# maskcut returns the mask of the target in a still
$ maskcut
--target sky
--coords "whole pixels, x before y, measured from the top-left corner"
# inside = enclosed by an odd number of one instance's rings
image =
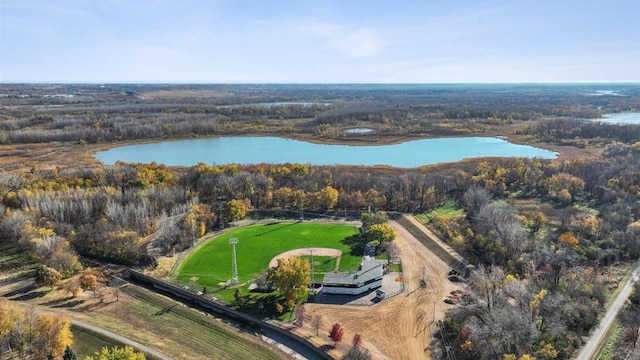
[[[414,1],[358,0],[227,0],[0,0],[0,83],[379,83],[640,82],[640,0],[418,0]]]

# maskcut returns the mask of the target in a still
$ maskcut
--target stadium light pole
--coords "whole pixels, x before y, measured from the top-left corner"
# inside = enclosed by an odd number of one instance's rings
[[[233,284],[237,284],[238,282],[238,273],[236,255],[236,249],[235,245],[238,243],[238,239],[236,237],[232,237],[228,240],[232,247],[232,274],[231,283]]]

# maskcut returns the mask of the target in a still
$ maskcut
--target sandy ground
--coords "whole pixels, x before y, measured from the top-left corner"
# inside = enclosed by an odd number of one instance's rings
[[[351,341],[355,333],[361,334],[364,347],[368,349],[374,359],[431,359],[429,347],[435,327],[430,325],[432,321],[442,319],[446,310],[453,306],[443,303],[444,298],[453,290],[459,289],[461,285],[452,283],[447,280],[448,266],[429,251],[401,226],[394,222],[390,222],[398,236],[395,241],[403,266],[405,286],[405,292],[372,306],[341,306],[310,303],[306,305],[307,313],[313,318],[301,328],[294,330],[320,346],[331,343],[327,335],[333,323],[340,323],[344,329],[343,342],[329,353],[337,359],[350,347]],[[421,289],[422,267],[426,268],[427,287]],[[322,319],[317,337],[314,324],[316,315],[321,315]]]
[[[277,260],[283,258],[281,259],[286,259],[299,256],[310,255],[308,249],[310,248],[301,248],[284,252],[279,254],[270,261],[269,266],[271,268],[277,266]],[[315,256],[322,256],[339,257],[342,255],[342,251],[337,249],[327,248],[314,248],[315,250],[313,254]]]

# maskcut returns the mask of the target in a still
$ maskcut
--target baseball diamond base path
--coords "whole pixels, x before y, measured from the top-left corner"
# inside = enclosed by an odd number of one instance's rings
[[[452,290],[460,289],[463,285],[450,282],[447,278],[450,267],[430,251],[398,223],[390,221],[391,226],[397,233],[395,244],[402,263],[405,286],[404,293],[371,306],[330,305],[315,303],[305,304],[308,313],[313,319],[294,331],[320,346],[331,344],[327,336],[333,323],[340,323],[344,329],[343,343],[337,345],[338,349],[328,352],[338,359],[349,347],[354,334],[358,333],[362,336],[363,346],[369,350],[373,359],[430,359],[429,347],[435,327],[431,324],[433,320],[442,320],[445,311],[453,306],[442,302]],[[420,284],[423,266],[426,271],[427,288],[422,288]],[[314,320],[317,315],[321,315],[322,319],[317,337],[314,324]]]
[[[269,266],[270,268],[277,267],[277,259],[286,259],[299,256],[310,255],[309,248],[301,248],[284,252],[279,254],[270,261]],[[329,248],[318,248],[314,247],[313,256],[322,256],[339,257],[342,255],[342,251],[337,249]]]

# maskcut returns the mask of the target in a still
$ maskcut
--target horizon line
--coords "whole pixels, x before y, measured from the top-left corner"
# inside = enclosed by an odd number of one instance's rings
[[[630,80],[628,81],[588,81],[546,82],[542,81],[502,82],[187,82],[169,81],[165,82],[161,81],[155,82],[113,81],[99,82],[101,81],[80,81],[76,82],[54,81],[45,81],[41,82],[33,81],[0,82],[0,85],[640,85],[640,80]]]

